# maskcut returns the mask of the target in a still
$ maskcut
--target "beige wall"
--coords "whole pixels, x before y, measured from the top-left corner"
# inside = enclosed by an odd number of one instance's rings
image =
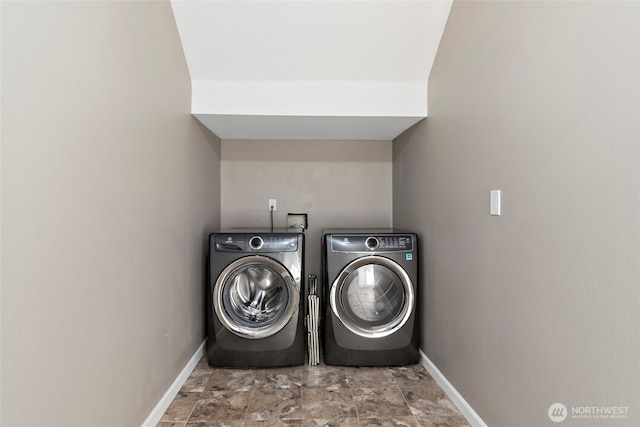
[[[546,412],[555,401],[572,406],[629,406],[629,419],[620,421],[568,420],[561,425],[638,425],[640,421],[640,337],[640,78],[640,3],[631,2],[454,2],[429,82],[429,118],[394,141],[394,225],[418,230],[422,239],[422,349],[490,426],[555,426]],[[489,190],[502,189],[502,217],[489,217]]]
[[[268,199],[277,198],[277,210],[274,214],[274,227],[286,227],[286,213],[307,213],[309,225],[306,235],[306,273],[320,275],[320,249],[322,228],[331,227],[391,227],[392,149],[391,141],[295,141],[223,140],[221,175],[222,186],[221,211],[221,226],[226,229],[238,227],[270,227]]]
[[[203,263],[206,234],[219,226],[219,176],[220,142],[190,115],[190,81],[169,2],[2,2],[2,427],[56,426],[140,426],[203,340]]]

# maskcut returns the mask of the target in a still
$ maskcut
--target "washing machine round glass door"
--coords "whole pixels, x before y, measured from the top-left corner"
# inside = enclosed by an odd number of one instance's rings
[[[300,302],[299,287],[289,272],[282,264],[271,258],[257,255],[241,258],[228,265],[219,276],[214,287],[213,296],[213,306],[218,318],[224,327],[234,334],[244,338],[255,339],[266,338],[275,334],[285,327],[296,311]]]
[[[345,267],[331,286],[329,298],[333,312],[345,327],[354,333],[367,338],[378,338],[390,335],[402,328],[411,316],[415,302],[415,295],[414,288],[409,277],[404,269],[394,261],[384,257],[376,256],[368,256],[354,260]]]

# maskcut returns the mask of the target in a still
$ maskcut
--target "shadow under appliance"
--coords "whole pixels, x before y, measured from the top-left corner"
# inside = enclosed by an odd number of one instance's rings
[[[291,232],[248,232],[212,233],[209,238],[209,282],[207,288],[207,357],[210,365],[221,367],[271,367],[300,365],[304,363],[305,354],[304,306],[302,293],[304,272],[304,234]]]
[[[417,234],[382,230],[326,230],[323,234],[324,300],[324,362],[329,365],[358,366],[397,366],[419,363],[419,345],[417,308],[417,287],[418,281]]]

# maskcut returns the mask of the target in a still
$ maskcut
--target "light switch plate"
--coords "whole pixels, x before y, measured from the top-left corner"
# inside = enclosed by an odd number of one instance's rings
[[[501,190],[491,190],[490,193],[490,215],[495,216],[500,216],[501,214]]]

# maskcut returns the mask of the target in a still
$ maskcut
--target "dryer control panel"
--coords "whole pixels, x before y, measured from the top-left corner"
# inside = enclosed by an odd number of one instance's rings
[[[218,252],[241,252],[262,253],[285,252],[293,252],[298,250],[298,234],[255,234],[233,233],[227,234],[217,234],[215,237],[215,250]]]
[[[374,235],[370,236],[364,235],[331,235],[331,251],[338,252],[409,252],[413,250],[414,243],[411,235],[397,234],[391,235]]]

